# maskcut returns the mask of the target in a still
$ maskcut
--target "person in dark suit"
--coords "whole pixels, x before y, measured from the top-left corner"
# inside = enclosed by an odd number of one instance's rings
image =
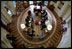
[[[41,25],[45,24],[45,20],[44,19],[41,21]]]
[[[45,21],[46,20],[42,20],[41,23],[41,28],[42,26],[41,30],[45,28],[46,28]]]
[[[25,26],[26,24],[26,27],[29,27],[29,23],[26,22]]]
[[[47,13],[47,11],[44,18],[45,21],[48,20]]]
[[[28,27],[29,27],[30,23],[32,27],[33,18],[31,18],[27,19],[29,18],[25,19],[26,23],[25,25]]]
[[[25,19],[26,23],[26,26],[29,27],[29,25],[32,21],[33,23],[33,18],[31,16],[31,11],[29,11],[28,14],[27,18]]]
[[[42,4],[42,2],[39,2],[38,5],[41,6]]]
[[[47,13],[44,9],[41,13],[41,18],[47,20],[48,18],[47,17]]]
[[[34,35],[32,32],[31,32],[27,35],[30,36],[32,39]]]
[[[41,29],[42,31],[45,27],[46,29],[46,26],[47,25],[43,24]]]
[[[32,38],[33,38],[35,30],[34,32],[34,30],[29,28],[28,32],[27,30],[27,35]]]
[[[30,18],[29,17],[28,15],[27,18],[24,20],[28,23]]]

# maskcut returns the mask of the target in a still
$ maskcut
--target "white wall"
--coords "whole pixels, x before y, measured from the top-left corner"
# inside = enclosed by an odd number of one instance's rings
[[[59,44],[57,48],[67,48],[71,47],[71,27],[68,28],[68,25],[66,25],[67,27],[67,32],[64,32],[63,35],[62,39]]]
[[[62,1],[64,4],[60,10],[58,7],[59,6],[60,6],[61,1],[57,1],[57,3],[55,3],[52,1],[51,0],[50,5],[54,5],[55,9],[53,10],[60,16],[58,17],[63,17],[64,15],[64,13],[68,12],[66,11],[70,9],[67,8],[71,8],[71,2],[69,1]]]
[[[4,22],[5,20],[7,24],[11,22],[12,22],[12,17],[10,17],[7,11],[4,7],[5,6],[3,6],[5,2],[1,1],[1,16],[2,14],[1,18]]]
[[[71,21],[71,1],[62,1],[64,4],[60,10],[58,7],[61,1],[57,1],[57,3],[56,3],[52,1],[51,1],[50,5],[54,5],[55,9],[53,10],[59,15],[57,16],[64,18],[62,19],[66,20],[67,24],[69,21],[70,19]],[[63,35],[62,39],[57,48],[66,48],[71,47],[71,27],[72,26],[68,27],[71,23],[69,24],[64,25],[67,27],[67,32],[64,32]]]
[[[11,1],[1,1],[1,14],[4,16],[1,16],[1,19],[5,22],[6,22],[7,25],[9,23],[12,22],[12,17],[10,16],[15,15],[16,15],[16,11],[13,5],[13,2]],[[10,9],[8,11],[5,9],[4,4],[6,4],[8,9]]]

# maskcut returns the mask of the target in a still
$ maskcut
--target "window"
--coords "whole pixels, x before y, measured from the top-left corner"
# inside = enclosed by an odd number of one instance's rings
[[[29,1],[29,4],[33,4],[33,1]]]
[[[13,3],[14,7],[16,7],[16,2],[14,0]]]
[[[8,25],[2,20],[1,18],[2,23],[6,25]]]
[[[37,3],[41,2],[43,1],[37,1]]]
[[[37,1],[37,3],[40,7],[42,3],[42,1]]]
[[[44,5],[48,5],[48,1],[44,1]]]
[[[6,4],[3,5],[7,12],[8,12],[9,16],[12,16],[12,11],[8,8]]]
[[[7,7],[7,5],[5,4],[2,6]]]
[[[3,24],[7,25],[8,20],[3,14],[2,12],[1,16],[1,20]]]
[[[5,4],[3,5],[6,10],[8,11],[7,5]]]

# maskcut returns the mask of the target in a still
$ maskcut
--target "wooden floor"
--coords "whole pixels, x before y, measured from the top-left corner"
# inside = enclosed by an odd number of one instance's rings
[[[14,48],[20,48],[23,43],[26,47],[39,47],[44,46],[44,48],[51,48],[54,47],[55,49],[60,42],[62,37],[62,32],[59,32],[60,26],[61,28],[60,19],[56,12],[52,11],[52,12],[55,16],[57,24],[55,32],[52,36],[53,37],[48,38],[50,39],[48,40],[47,41],[40,44],[38,43],[39,44],[34,43],[36,44],[32,44],[28,42],[24,39],[22,37],[19,33],[17,29],[17,26],[18,16],[14,16],[13,19],[13,21],[8,25],[12,31],[11,33],[12,33],[15,38],[16,36],[16,43],[15,41],[16,47]],[[49,36],[46,36],[46,38],[40,39],[38,39],[39,42],[43,40],[46,40],[47,38]],[[36,41],[36,39],[32,39],[34,40],[28,38],[29,37],[25,37],[28,39],[26,40],[35,41]],[[24,37],[27,36],[25,35],[22,33]],[[47,34],[50,35],[51,37],[51,34]],[[39,30],[38,28],[37,30]],[[37,27],[37,26],[36,25],[36,27]],[[13,41],[13,43],[14,43],[14,42]]]

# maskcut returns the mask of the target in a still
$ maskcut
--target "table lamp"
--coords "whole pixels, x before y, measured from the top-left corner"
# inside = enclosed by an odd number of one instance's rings
[[[52,29],[52,25],[49,24],[47,27],[48,30],[51,30]]]
[[[22,30],[23,29],[26,27],[25,24],[22,24],[20,25]]]

